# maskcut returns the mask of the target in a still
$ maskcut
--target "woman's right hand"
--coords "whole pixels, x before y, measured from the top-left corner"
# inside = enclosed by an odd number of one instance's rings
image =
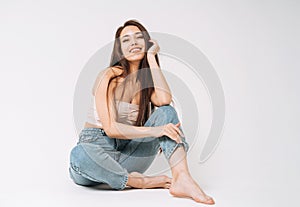
[[[182,143],[181,137],[185,137],[179,128],[180,124],[180,122],[176,124],[174,124],[170,123],[166,125],[155,127],[157,129],[156,133],[156,137],[167,136],[171,139],[177,142],[178,143]]]

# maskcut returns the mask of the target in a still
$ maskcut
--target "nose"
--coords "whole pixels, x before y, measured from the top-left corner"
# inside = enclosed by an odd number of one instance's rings
[[[131,46],[132,45],[136,45],[137,43],[136,39],[134,38],[132,38]]]

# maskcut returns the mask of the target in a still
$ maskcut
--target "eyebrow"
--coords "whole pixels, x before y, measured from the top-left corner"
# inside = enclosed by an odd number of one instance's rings
[[[133,34],[137,35],[138,34],[142,34],[142,32],[136,32]],[[129,35],[125,35],[121,37],[123,39],[125,37],[129,37]]]

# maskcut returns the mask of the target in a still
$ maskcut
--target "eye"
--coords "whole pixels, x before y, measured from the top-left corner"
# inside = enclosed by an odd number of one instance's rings
[[[141,36],[136,37],[142,39],[145,37]]]
[[[125,39],[122,41],[123,43],[128,41],[128,39]]]

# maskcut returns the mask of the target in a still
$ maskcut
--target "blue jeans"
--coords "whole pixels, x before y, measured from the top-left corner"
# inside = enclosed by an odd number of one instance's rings
[[[160,147],[168,161],[177,147],[183,146],[186,152],[189,150],[189,145],[183,137],[182,140],[183,143],[178,143],[166,136],[158,137],[160,138],[149,137],[126,140],[122,139],[111,138],[106,135],[103,129],[95,128],[86,128],[81,131],[77,145],[72,150],[70,156],[70,165],[69,169],[70,175],[74,182],[79,185],[88,186],[97,185],[101,183],[106,183],[114,189],[121,190],[125,188],[128,180],[128,174],[133,171],[142,173],[146,171],[149,167],[158,153]],[[161,126],[170,123],[177,124],[179,121],[177,113],[173,107],[168,105],[157,108],[150,116],[144,126],[150,127]],[[181,127],[178,128],[183,132]]]

